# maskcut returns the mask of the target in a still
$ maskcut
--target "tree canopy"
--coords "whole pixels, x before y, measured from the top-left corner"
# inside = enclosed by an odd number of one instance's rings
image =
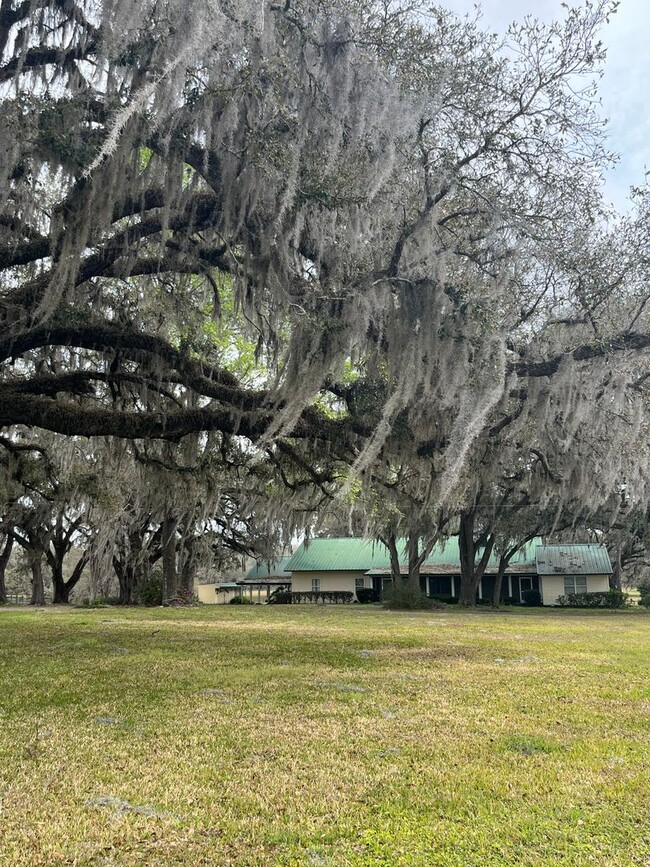
[[[598,36],[615,4],[601,1],[566,11],[563,20],[547,27],[528,19],[501,40],[442,8],[383,0],[289,0],[279,3],[250,0],[31,0],[3,0],[0,20],[0,422],[15,440],[29,428],[67,436],[131,440],[141,462],[223,479],[231,467],[267,465],[250,487],[254,498],[282,491],[306,512],[341,483],[392,484],[404,465],[420,511],[467,507],[502,475],[545,467],[547,500],[604,506],[623,484],[638,503],[647,503],[648,264],[646,191],[638,190],[636,210],[623,219],[606,212],[599,190],[602,171],[611,159],[597,107],[596,81],[605,52]]]

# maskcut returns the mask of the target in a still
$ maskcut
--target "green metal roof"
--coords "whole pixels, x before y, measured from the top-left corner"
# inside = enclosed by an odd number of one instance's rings
[[[289,580],[286,568],[288,561],[292,559],[291,555],[278,557],[271,561],[259,561],[252,567],[248,571],[244,577],[244,581],[260,581],[275,578],[284,578]]]
[[[593,544],[570,544],[566,545],[546,545],[537,547],[537,571],[539,575],[551,575],[555,574],[568,575],[584,575],[611,574],[613,570],[607,549],[603,545]]]
[[[304,542],[284,567],[289,571],[365,571],[374,567],[390,567],[390,560],[388,551],[383,544],[370,539],[356,538],[333,538],[331,539],[312,539],[307,546]]]
[[[303,543],[285,565],[285,569],[292,572],[311,571],[364,571],[390,568],[390,559],[388,549],[381,543],[370,539],[348,538],[334,538],[332,539],[312,539],[307,546]],[[436,545],[425,562],[425,566],[447,566],[451,569],[458,570],[460,558],[459,554],[458,537],[454,536]],[[522,548],[510,561],[510,572],[515,568],[531,571],[535,569],[535,550],[542,540],[535,539]],[[402,540],[399,544],[400,561],[405,564],[408,560],[406,542]],[[489,560],[488,569],[496,569],[498,565],[499,555],[493,553]]]

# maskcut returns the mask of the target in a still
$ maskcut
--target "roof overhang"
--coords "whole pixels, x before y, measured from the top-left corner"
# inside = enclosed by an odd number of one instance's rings
[[[460,566],[457,564],[437,564],[435,565],[421,565],[419,572],[420,575],[451,575],[456,576],[461,574]],[[513,575],[532,575],[536,574],[535,564],[519,564],[515,567],[507,567],[504,574]],[[384,576],[389,577],[393,571],[389,568],[376,568],[368,570],[363,574],[374,577]],[[488,575],[496,575],[498,570],[495,568],[487,568],[483,574]],[[400,574],[404,576],[408,576],[408,568],[405,564],[400,566]]]

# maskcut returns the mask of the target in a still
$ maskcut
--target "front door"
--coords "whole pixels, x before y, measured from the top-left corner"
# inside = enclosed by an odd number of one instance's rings
[[[533,590],[533,582],[532,577],[525,576],[520,578],[520,602],[523,598],[523,592],[527,590]]]

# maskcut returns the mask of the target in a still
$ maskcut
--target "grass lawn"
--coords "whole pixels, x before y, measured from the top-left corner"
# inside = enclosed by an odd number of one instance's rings
[[[396,613],[369,607],[204,607],[198,609],[0,610],[0,865],[20,865],[323,865],[477,865],[617,865],[650,867],[650,615],[645,612],[589,612],[545,611]]]

